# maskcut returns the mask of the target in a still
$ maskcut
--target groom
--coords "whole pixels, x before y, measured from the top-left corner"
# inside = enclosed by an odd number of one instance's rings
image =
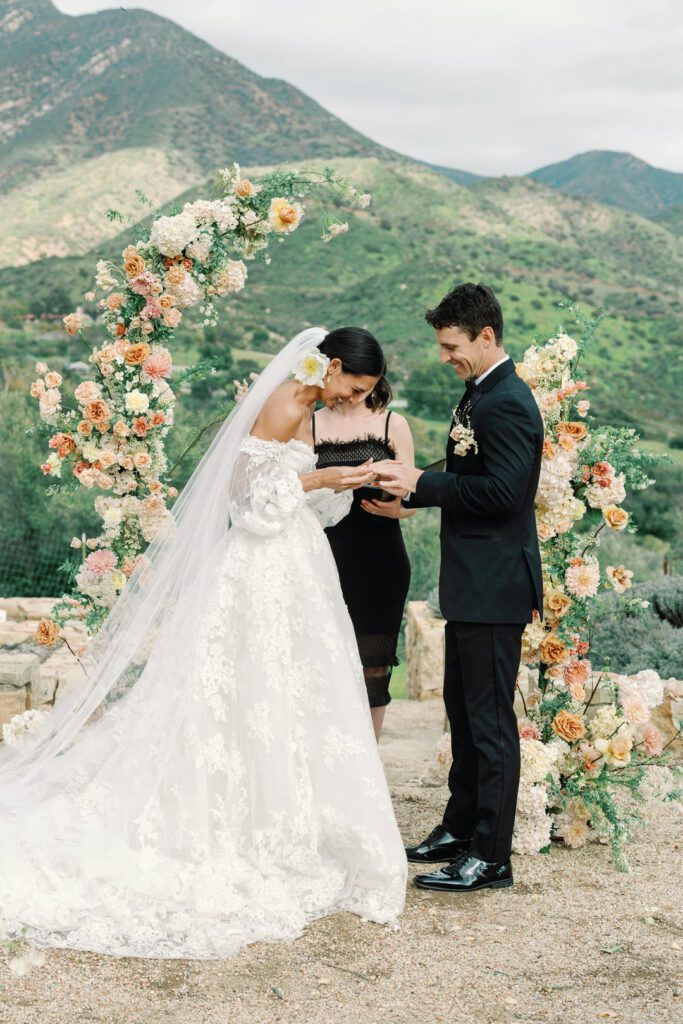
[[[454,288],[425,318],[435,330],[442,364],[449,364],[466,385],[466,391],[453,416],[445,472],[423,471],[397,463],[381,463],[375,467],[385,489],[402,497],[408,507],[441,507],[440,606],[446,621],[444,699],[451,728],[453,762],[449,776],[450,797],[442,821],[423,842],[406,850],[409,861],[425,864],[449,861],[440,871],[415,876],[414,883],[421,888],[464,893],[486,887],[500,888],[513,885],[510,857],[520,770],[520,750],[513,701],[524,627],[542,607],[541,563],[533,508],[542,458],[543,422],[530,389],[515,372],[515,365],[503,348],[503,316],[494,292],[483,284],[466,283]]]

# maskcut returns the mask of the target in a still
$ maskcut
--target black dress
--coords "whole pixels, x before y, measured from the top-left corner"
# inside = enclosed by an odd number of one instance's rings
[[[385,706],[390,702],[389,685],[392,667],[398,663],[397,645],[410,579],[410,564],[403,539],[399,520],[371,515],[361,507],[361,500],[377,498],[378,489],[360,488],[355,491],[350,513],[336,525],[326,531],[338,569],[342,590],[355,631],[371,708]],[[318,456],[317,468],[332,466],[358,466],[371,458],[376,461],[395,458],[395,452],[388,438],[390,413],[387,413],[383,438],[372,435],[347,441],[316,441],[315,415],[312,424],[315,449]]]

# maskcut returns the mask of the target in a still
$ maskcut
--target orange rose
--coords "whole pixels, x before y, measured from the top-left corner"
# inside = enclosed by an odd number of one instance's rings
[[[553,634],[549,634],[539,645],[539,653],[543,662],[550,665],[557,664],[563,661],[567,654],[567,648],[565,643],[558,637]]]
[[[142,342],[135,344],[131,344],[128,348],[125,355],[125,362],[129,365],[141,365],[149,355],[151,351],[150,345],[146,343]]]
[[[588,431],[584,424],[577,421],[559,421],[556,426],[556,432],[559,439],[563,434],[571,437],[576,443],[587,436]]]
[[[63,435],[57,447],[57,452],[60,458],[64,459],[65,458],[76,450],[76,445],[72,435]]]
[[[77,429],[78,433],[88,437],[92,433],[92,428],[90,424],[83,420],[78,423]]]
[[[193,261],[188,258],[182,258],[181,264],[187,271],[191,270],[193,266]]]
[[[37,628],[35,635],[35,639],[38,644],[45,646],[51,646],[55,643],[59,636],[59,626],[50,619],[42,619]]]
[[[96,424],[102,424],[108,421],[111,414],[108,406],[104,401],[99,399],[87,403],[84,407],[83,412],[85,418],[92,423]]]
[[[123,268],[126,274],[130,279],[143,273],[146,267],[145,261],[140,255],[134,246],[128,246],[123,253]]]
[[[159,306],[163,309],[167,309],[171,308],[176,305],[176,300],[174,296],[169,293],[165,293],[159,297],[158,302]]]
[[[623,530],[627,525],[629,521],[629,513],[620,507],[615,505],[608,505],[603,510],[604,519],[611,528],[617,531]]]
[[[580,716],[562,710],[558,712],[551,726],[553,731],[562,739],[570,743],[574,742],[580,739],[584,736],[586,731],[582,718]]]

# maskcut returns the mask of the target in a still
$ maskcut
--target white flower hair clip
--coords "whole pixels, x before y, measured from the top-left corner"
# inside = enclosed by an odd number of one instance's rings
[[[305,385],[320,387],[324,387],[324,379],[331,361],[331,359],[316,349],[304,354],[294,372],[294,379]]]

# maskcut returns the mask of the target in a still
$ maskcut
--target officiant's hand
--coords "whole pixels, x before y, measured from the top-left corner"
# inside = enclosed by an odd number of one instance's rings
[[[389,459],[374,463],[373,470],[379,482],[386,491],[399,497],[405,498],[416,489],[417,483],[422,474],[422,470],[404,464],[396,460]]]
[[[402,519],[410,517],[416,514],[417,509],[408,509],[403,506],[400,498],[397,497],[390,501],[372,500],[361,500],[361,506],[367,513],[383,517],[395,519]]]

